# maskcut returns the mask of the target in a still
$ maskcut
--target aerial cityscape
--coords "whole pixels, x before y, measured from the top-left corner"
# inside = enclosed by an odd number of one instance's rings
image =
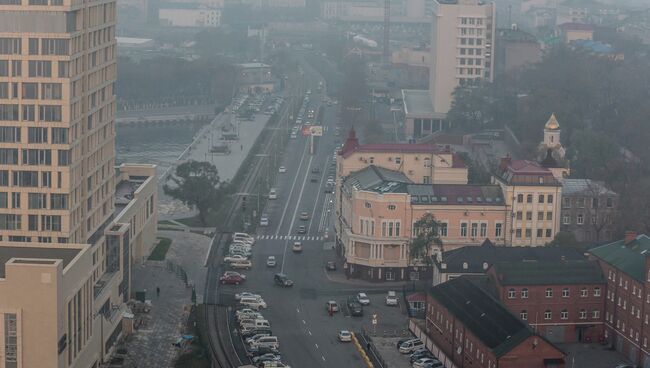
[[[0,0],[0,368],[650,368],[650,2],[641,0]]]

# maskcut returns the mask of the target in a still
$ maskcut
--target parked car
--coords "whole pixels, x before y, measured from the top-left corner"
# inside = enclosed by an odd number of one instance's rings
[[[412,363],[422,358],[426,358],[427,357],[434,358],[433,354],[426,349],[420,349],[418,350],[417,350],[412,353],[411,354],[409,358],[411,363]]]
[[[293,281],[288,278],[285,274],[279,273],[274,275],[274,280],[275,284],[284,287],[291,287],[294,285]]]
[[[350,297],[347,302],[347,306],[351,315],[354,316],[363,316],[363,309],[362,307],[354,297]]]
[[[238,276],[245,280],[246,280],[246,275],[240,273],[235,271],[225,271],[223,275],[225,276],[228,275]]]
[[[415,340],[408,341],[402,344],[399,348],[399,352],[403,354],[408,354],[422,347],[424,347],[424,343],[420,340],[419,339],[415,339]]]
[[[403,338],[399,339],[396,345],[396,348],[399,349],[402,344],[406,342],[414,340],[418,340],[418,339],[412,336],[411,337]],[[422,347],[423,350],[426,347]]]
[[[267,259],[266,263],[267,267],[275,267],[277,263],[276,260],[275,256],[271,255],[272,256],[268,256]]]
[[[242,255],[232,255],[224,257],[224,262],[228,263],[247,260],[247,257],[246,257]]]
[[[277,354],[281,353],[280,352],[277,348],[267,347],[252,347],[249,349],[247,354],[252,357],[258,356],[270,353]]]
[[[434,364],[440,362],[436,359],[431,357],[423,357],[413,362],[412,367],[415,368],[423,368],[428,367]]]
[[[352,340],[352,335],[350,331],[346,330],[342,330],[338,332],[338,337],[339,341],[344,342],[351,342]]]
[[[254,310],[264,309],[268,307],[264,300],[260,297],[254,298],[256,297],[244,297],[239,300],[240,305],[241,305]]]
[[[339,307],[337,302],[333,300],[329,300],[331,301],[326,302],[326,310],[328,311],[335,312],[339,312]]]
[[[302,252],[302,245],[300,241],[296,241],[293,243],[292,250],[292,251],[297,253],[298,252]]]
[[[239,260],[241,261],[232,262],[230,263],[230,267],[234,269],[243,269],[250,270],[248,269],[252,268],[252,262],[249,260]]]
[[[255,364],[268,361],[275,362],[280,362],[281,360],[281,355],[277,354],[278,355],[271,353],[267,353],[252,358],[251,361]]]
[[[272,348],[279,349],[279,342],[277,337],[275,336],[265,336],[255,341],[250,344],[251,348],[260,347],[267,347]]]
[[[219,280],[221,284],[230,284],[239,285],[239,284],[244,282],[246,280],[239,275],[229,275],[223,274],[225,275],[221,276]]]
[[[334,261],[328,261],[326,264],[326,269],[329,271],[333,271],[337,269],[336,264]]]
[[[399,302],[399,298],[397,296],[395,291],[388,291],[388,293],[385,299],[385,301],[386,305],[391,306],[397,306]]]
[[[263,333],[268,335],[272,335],[272,332],[270,328],[253,328],[246,331],[240,331],[241,335],[245,338],[253,336],[257,334],[261,334]]]
[[[261,334],[256,334],[250,337],[245,339],[245,342],[250,345],[252,342],[257,340],[262,337],[266,336],[270,336],[270,334],[266,333],[259,333]]]
[[[239,293],[236,293],[235,295],[235,299],[238,300],[239,300],[244,297],[261,297],[261,295],[250,292],[243,292]]]
[[[360,305],[366,306],[370,304],[370,300],[366,293],[361,292],[357,294],[356,298]]]

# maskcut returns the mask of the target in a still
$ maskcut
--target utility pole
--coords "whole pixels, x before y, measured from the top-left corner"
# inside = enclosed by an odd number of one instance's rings
[[[390,64],[390,51],[389,47],[390,29],[390,0],[384,0],[384,17],[383,32],[384,30],[383,39],[383,61],[385,65]]]

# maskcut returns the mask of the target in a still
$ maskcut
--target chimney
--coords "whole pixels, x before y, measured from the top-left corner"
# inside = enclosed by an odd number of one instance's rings
[[[499,166],[499,171],[502,172],[506,170],[507,168],[511,163],[511,157],[509,153],[506,156],[501,158]]]
[[[627,245],[631,243],[635,240],[636,240],[637,234],[637,232],[635,231],[625,231],[624,238],[624,244]]]

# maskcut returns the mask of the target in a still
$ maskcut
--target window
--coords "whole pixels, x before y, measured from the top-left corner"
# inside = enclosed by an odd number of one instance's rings
[[[473,238],[477,237],[478,233],[478,223],[472,223],[471,226],[471,237]]]
[[[561,312],[561,317],[559,317],[563,320],[569,319],[568,318],[568,311],[565,309],[564,308]]]
[[[55,144],[68,144],[68,128],[52,128],[52,143]]]
[[[0,55],[18,55],[22,53],[22,47],[21,38],[0,38]]]
[[[552,211],[548,211],[546,214],[546,220],[549,221],[553,220],[553,213]]]
[[[613,206],[613,198],[610,197],[606,199],[606,204],[607,208],[612,208]]]
[[[57,215],[42,215],[41,218],[41,231],[61,231],[61,216]]]
[[[522,203],[523,203],[523,194],[518,194],[517,198],[517,202]]]
[[[58,150],[58,166],[66,166],[70,165],[71,161],[71,151],[69,150]]]
[[[527,197],[526,202],[528,203],[532,203],[533,201],[533,196],[532,194],[528,194]]]
[[[29,38],[28,43],[28,51],[29,55],[38,55],[39,42],[39,38]],[[31,3],[35,0],[29,0],[30,5],[34,5]]]
[[[20,230],[22,226],[21,225],[21,217],[20,215],[12,214],[0,214],[0,230]]]
[[[532,229],[526,229],[525,232],[525,237],[527,238],[531,238],[532,236]]]
[[[448,224],[445,222],[439,224],[439,236],[443,237],[447,237],[448,231]]]
[[[50,208],[54,210],[59,210],[67,209],[68,205],[67,203],[68,201],[68,195],[66,194],[60,194],[52,193],[54,194],[50,194]]]
[[[522,220],[523,218],[523,212],[521,211],[517,211],[516,215],[516,219],[518,220]]]
[[[13,192],[15,193],[11,193],[12,208],[21,208],[21,196],[19,192]]]
[[[487,223],[481,223],[480,226],[480,237],[483,238],[487,236]]]
[[[372,206],[370,202],[365,202],[364,204],[365,208],[371,208]]]
[[[9,61],[7,60],[0,60],[0,77],[5,77],[9,76]],[[3,97],[6,98],[8,97]]]
[[[19,60],[14,60],[10,63],[12,64],[12,68],[11,73],[12,77],[18,77],[22,76],[22,62]]]
[[[41,83],[41,99],[48,100],[60,100],[62,97],[62,88],[61,83]]]
[[[538,221],[543,221],[544,219],[544,212],[542,211],[538,211],[537,218]]]
[[[52,122],[60,122],[62,118],[61,111],[61,106],[57,105],[39,105],[39,118],[41,121]]]
[[[496,223],[495,226],[495,236],[496,238],[500,238],[502,234],[502,224],[500,223]]]
[[[547,203],[552,204],[554,200],[554,198],[552,194],[549,194],[547,197]]]
[[[543,236],[543,229],[537,229],[536,232],[536,237],[538,238],[542,238]]]
[[[35,121],[36,119],[35,109],[35,105],[27,105],[23,104],[22,107],[22,121]]]
[[[595,287],[593,291],[593,295],[597,297],[601,296],[601,291],[600,287]]]
[[[516,296],[516,292],[514,288],[510,288],[508,291],[508,299],[514,299]]]
[[[38,97],[38,83],[22,83],[22,98],[25,99],[37,99]]]
[[[547,288],[545,292],[545,296],[546,298],[550,298],[553,297],[553,289],[551,288]]]
[[[588,295],[588,289],[586,287],[582,287],[584,288],[581,288],[580,295],[582,297],[587,297]]]
[[[517,230],[516,228],[515,235],[516,233],[516,238],[521,238],[522,236],[522,229],[518,228]]]
[[[528,315],[526,310],[522,310],[520,313],[520,318],[525,321],[527,320],[527,317]]]
[[[532,221],[533,216],[532,211],[527,211],[526,214],[526,220],[530,221],[531,219]]]
[[[0,142],[3,143],[11,143],[20,142],[20,133],[21,131],[19,127],[0,127]]]
[[[28,64],[28,77],[52,77],[52,68],[51,61],[41,60],[30,60]]]
[[[0,208],[8,208],[8,193],[4,192],[0,192]]]
[[[460,234],[461,237],[467,237],[468,225],[467,223],[461,223]]]
[[[521,298],[523,299],[527,299],[528,297],[528,292],[529,292],[527,288],[523,288],[521,292]]]
[[[65,39],[50,39],[46,38],[41,41],[42,45],[41,50],[42,55],[69,55],[69,40]]]
[[[584,215],[580,213],[579,215],[578,213],[576,220],[576,224],[581,225],[585,224],[584,223]]]
[[[562,207],[565,208],[571,208],[571,198],[569,197],[564,197],[562,200]]]
[[[544,313],[544,319],[546,320],[550,320],[552,317],[552,312],[550,310],[546,310]]]
[[[567,225],[571,224],[571,219],[570,215],[566,214],[564,214],[563,217],[563,224],[565,225]]]
[[[568,298],[570,295],[569,288],[563,288],[562,291],[562,297],[564,298]]]
[[[544,203],[545,196],[542,194],[538,196],[538,203]]]
[[[51,150],[47,149],[22,149],[22,163],[25,165],[51,165]]]
[[[12,171],[12,182],[13,186],[22,187],[38,187],[38,171]]]
[[[587,311],[585,309],[581,309],[579,313],[579,319],[586,319],[587,317]]]
[[[58,64],[58,77],[61,78],[65,78],[70,77],[69,70],[69,62],[67,61],[59,61]]]
[[[0,148],[0,164],[7,165],[14,165],[18,164],[18,151],[17,149],[9,148]]]
[[[47,199],[47,195],[44,193],[29,193],[28,196],[28,208],[31,209],[45,209],[46,207]]]
[[[401,157],[396,157],[395,159],[395,163],[397,164],[401,164]]]
[[[580,197],[576,199],[576,204],[577,208],[584,208],[585,204],[585,200],[584,197]]]
[[[31,231],[38,231],[38,215],[28,215],[28,230]]]
[[[18,106],[17,104],[0,104],[0,120],[11,121],[19,121]]]
[[[396,206],[391,204],[392,205],[388,205],[388,210],[392,210],[391,211],[396,209]]]
[[[28,143],[47,143],[48,141],[48,130],[47,128],[35,127],[29,127],[28,130]]]

